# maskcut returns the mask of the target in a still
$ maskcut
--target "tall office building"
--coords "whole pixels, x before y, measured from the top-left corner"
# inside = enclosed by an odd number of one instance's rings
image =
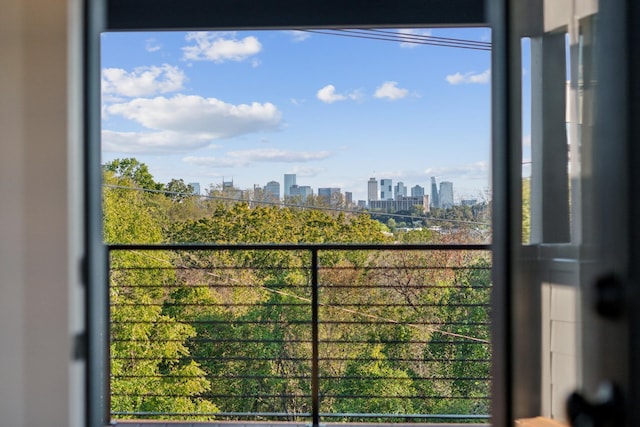
[[[392,179],[381,179],[380,182],[380,200],[393,200],[393,186]]]
[[[434,208],[440,208],[440,200],[437,187],[436,178],[435,177],[431,177],[431,206]]]
[[[407,188],[404,184],[403,182],[398,182],[395,186],[394,188],[395,200],[400,200],[400,198],[408,196],[407,195]]]
[[[373,177],[369,179],[368,184],[368,201],[373,201],[378,200],[378,182],[375,177],[374,179]]]
[[[291,187],[297,184],[296,181],[296,174],[284,174],[284,196],[286,197],[292,194],[291,193],[290,191]]]
[[[266,184],[266,185],[264,189],[265,195],[271,200],[276,201],[280,199],[280,183],[275,181],[271,181]]]
[[[439,193],[440,201],[440,207],[447,209],[452,207],[454,203],[453,190],[453,183],[449,181],[444,181],[440,183],[440,189]]]
[[[309,186],[299,186],[294,184],[290,188],[290,194],[286,197],[296,200],[300,202],[306,202],[307,198],[313,195],[313,189]]]
[[[327,203],[332,205],[336,205],[340,200],[341,193],[340,188],[318,188],[318,197],[322,199]]]
[[[417,185],[411,188],[411,197],[423,197],[425,194],[425,189],[419,185]]]
[[[353,193],[351,192],[345,192],[344,196],[345,205],[348,206],[352,205],[353,203]]]

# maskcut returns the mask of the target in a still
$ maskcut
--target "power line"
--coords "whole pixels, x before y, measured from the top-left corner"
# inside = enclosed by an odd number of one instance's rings
[[[491,43],[460,39],[437,37],[425,35],[401,33],[379,30],[354,30],[348,29],[326,30],[319,30],[301,29],[300,31],[312,33],[375,40],[389,41],[393,42],[446,47],[467,49],[485,51],[491,51]]]
[[[398,34],[404,37],[420,39],[429,40],[435,40],[446,41],[454,43],[467,44],[471,44],[476,45],[480,47],[491,48],[491,42],[479,41],[464,39],[445,37],[434,36],[426,34],[407,33],[403,32],[386,30],[380,29],[367,29],[367,31],[376,33],[391,34],[393,35]]]
[[[176,195],[179,196],[204,198],[210,200],[216,200],[234,202],[242,202],[255,205],[277,206],[281,207],[313,210],[339,212],[353,214],[380,215],[391,217],[409,219],[419,221],[425,220],[430,221],[454,223],[473,225],[477,225],[490,226],[490,223],[478,221],[461,220],[442,218],[421,217],[412,215],[349,209],[333,207],[314,206],[294,204],[282,202],[275,202],[269,201],[240,199],[231,197],[208,195],[202,195],[190,193],[185,193],[163,190],[124,186],[111,184],[102,184],[104,188],[122,189],[160,194]]]

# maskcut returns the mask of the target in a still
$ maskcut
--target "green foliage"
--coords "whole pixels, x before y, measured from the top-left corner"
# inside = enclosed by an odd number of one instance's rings
[[[345,379],[340,388],[340,394],[345,397],[337,401],[336,406],[337,412],[354,413],[395,414],[406,414],[413,413],[414,409],[411,398],[416,393],[411,379],[405,370],[394,368],[382,352],[382,346],[376,345],[367,356],[366,361],[360,361],[352,362],[348,365],[344,375]]]
[[[523,244],[527,244],[530,242],[531,226],[531,213],[530,209],[531,189],[531,178],[524,178],[522,181],[522,240]]]
[[[103,171],[111,173],[112,176],[116,177],[119,185],[130,184],[140,188],[152,190],[158,190],[162,189],[162,184],[155,182],[146,164],[140,162],[134,158],[127,158],[123,159],[116,159],[103,165]]]
[[[348,217],[342,214],[335,216],[316,210],[299,210],[291,208],[282,208],[275,206],[258,206],[250,208],[247,203],[236,203],[232,205],[217,204],[209,216],[194,220],[178,222],[171,225],[168,231],[168,239],[175,242],[241,243],[304,243],[343,242],[385,242],[389,238],[383,234],[377,222],[364,215]]]
[[[164,190],[168,193],[165,193],[172,201],[177,202],[181,202],[186,199],[190,198],[194,190],[192,186],[184,183],[183,179],[173,179],[164,186]]]
[[[294,415],[310,411],[311,339],[311,281],[309,252],[302,249],[259,251],[114,251],[111,260],[111,300],[112,412],[214,413],[219,412],[285,412]],[[320,250],[318,271],[321,354],[321,412],[402,414],[407,413],[488,413],[489,363],[466,363],[464,359],[489,359],[488,303],[490,284],[489,259],[476,253],[444,251],[414,251]],[[388,230],[399,225],[389,218],[388,227],[366,215],[335,214],[303,207],[257,206],[230,199],[219,201],[110,187],[104,189],[104,233],[107,243],[345,243],[444,243],[461,237],[473,241],[469,230],[450,229],[445,235],[427,229],[406,231],[390,237]],[[159,188],[144,165],[131,158],[105,164],[104,183],[127,187]],[[163,188],[176,193],[190,192],[183,181],[174,179]],[[467,210],[461,209],[449,214],[466,219]],[[429,399],[423,396],[448,396],[452,399]],[[205,415],[191,419],[212,419]]]
[[[172,269],[165,269],[171,265],[170,257],[165,253],[132,251],[115,251],[111,257],[111,282],[110,291],[112,328],[110,332],[111,374],[111,411],[116,412],[218,412],[217,407],[213,403],[197,397],[210,389],[210,384],[200,366],[189,358],[189,350],[185,342],[196,335],[195,328],[172,317],[163,311],[164,297],[163,284],[175,282],[176,277]],[[103,194],[104,234],[106,242],[129,243],[137,242],[154,243],[162,242],[162,230],[154,215],[154,210],[147,195],[143,192],[106,187]],[[112,183],[115,179],[112,172],[105,172],[105,182]],[[132,184],[128,179],[120,177],[119,184],[127,186]]]

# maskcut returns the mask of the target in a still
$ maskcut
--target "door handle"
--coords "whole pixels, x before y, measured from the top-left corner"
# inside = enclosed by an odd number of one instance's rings
[[[623,427],[625,423],[624,403],[622,393],[618,386],[611,382],[605,382],[599,386],[596,398],[594,402],[590,402],[577,392],[572,393],[567,400],[567,412],[572,427]]]

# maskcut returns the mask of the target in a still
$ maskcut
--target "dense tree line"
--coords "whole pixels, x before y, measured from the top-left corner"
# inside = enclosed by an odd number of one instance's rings
[[[292,414],[310,413],[310,275],[308,250],[272,250],[267,252],[248,249],[240,251],[115,251],[111,257],[111,412],[156,414],[179,413],[190,419],[212,419],[214,413],[274,412]],[[390,414],[433,413],[488,413],[489,363],[483,362],[489,358],[487,312],[490,261],[486,254],[463,252],[324,250],[319,253],[320,340],[321,412]],[[453,237],[425,230],[389,235],[387,227],[366,215],[319,211],[302,207],[252,206],[242,201],[208,200],[183,195],[189,191],[181,180],[173,180],[166,186],[155,182],[145,165],[132,158],[112,162],[104,166],[104,230],[106,243],[340,243],[445,242]]]

